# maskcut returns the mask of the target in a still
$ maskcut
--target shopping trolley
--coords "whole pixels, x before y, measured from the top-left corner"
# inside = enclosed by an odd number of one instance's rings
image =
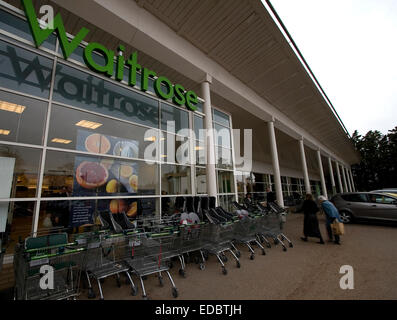
[[[92,288],[91,279],[93,279],[97,282],[101,300],[104,300],[104,297],[101,283],[106,278],[115,276],[117,286],[120,287],[121,283],[120,275],[123,274],[127,277],[127,281],[131,286],[131,294],[136,296],[137,289],[129,273],[129,266],[124,261],[124,250],[126,246],[127,236],[124,234],[112,234],[104,232],[106,233],[95,233],[79,238],[79,243],[85,244],[87,249],[83,266],[83,270],[85,274],[88,285],[88,298],[92,299],[96,297],[96,295]]]
[[[68,243],[68,237],[66,233],[62,233],[43,236],[34,238],[30,237],[23,242],[16,245],[14,259],[15,285],[15,299],[20,300],[52,300],[75,299],[79,293],[79,284],[84,255],[86,249],[77,245],[76,243]]]
[[[275,244],[281,243],[283,251],[287,251],[287,247],[283,241],[287,241],[290,248],[293,248],[293,243],[285,235],[282,230],[284,225],[286,221],[286,215],[287,213],[285,209],[280,207],[275,203],[268,203],[270,210],[266,216],[267,220],[266,221],[266,225],[264,234],[269,236],[273,238]]]
[[[250,252],[250,259],[253,260],[255,256],[255,252],[251,244],[255,244],[261,249],[262,255],[266,254],[265,250],[261,243],[258,241],[259,225],[260,218],[263,216],[259,215],[256,215],[254,216],[247,216],[241,219],[236,225],[234,237],[234,242],[245,244],[248,248]],[[236,256],[240,257],[240,252],[233,244],[233,246],[236,251]]]
[[[179,256],[182,260],[182,267],[178,273],[185,275],[185,271],[186,265],[184,255],[187,254],[198,253],[199,257],[196,261],[199,265],[200,270],[205,270],[205,258],[202,249],[204,246],[203,235],[203,231],[205,228],[205,224],[206,223],[202,222],[197,224],[183,225],[179,226],[179,236],[176,242],[176,246],[179,252]]]
[[[234,235],[234,230],[239,222],[237,221],[232,221],[220,224],[208,223],[203,226],[203,241],[204,245],[201,251],[203,257],[209,256],[207,254],[212,254],[216,256],[220,264],[221,264],[222,272],[225,276],[227,274],[227,270],[224,262],[227,262],[227,258],[224,252],[230,252],[236,261],[237,268],[241,268],[241,264],[239,259],[233,250],[234,248],[232,243]]]
[[[129,235],[129,251],[124,260],[129,267],[131,272],[139,278],[141,285],[143,299],[147,299],[147,294],[142,278],[156,273],[161,286],[164,285],[162,273],[165,272],[170,280],[172,288],[172,295],[174,298],[178,297],[178,291],[176,286],[169,271],[169,257],[175,252],[175,240],[178,234],[175,230],[170,232],[158,233],[139,232]]]

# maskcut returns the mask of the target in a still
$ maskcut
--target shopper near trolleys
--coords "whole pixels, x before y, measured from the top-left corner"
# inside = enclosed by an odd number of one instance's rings
[[[304,226],[303,231],[304,237],[300,237],[304,241],[308,241],[308,237],[312,237],[319,238],[319,243],[324,245],[324,242],[319,228],[319,224],[317,216],[317,212],[319,212],[319,208],[313,198],[312,194],[306,194],[305,199],[302,206],[296,212],[304,212]]]
[[[334,205],[334,204],[326,199],[326,197],[321,195],[318,198],[320,205],[326,216],[326,227],[330,242],[334,241],[334,243],[339,245],[340,243],[340,236],[335,234],[335,236],[332,231],[331,224],[336,220],[340,222],[342,222],[340,218],[338,210]]]

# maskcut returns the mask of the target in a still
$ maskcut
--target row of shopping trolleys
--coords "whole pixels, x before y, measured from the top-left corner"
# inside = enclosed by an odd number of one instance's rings
[[[70,240],[66,233],[26,239],[24,244],[17,246],[14,265],[16,280],[16,299],[55,299],[76,298],[81,292],[80,283],[88,287],[88,298],[94,298],[99,294],[100,299],[104,299],[103,284],[104,279],[114,276],[119,287],[122,283],[121,276],[124,275],[126,282],[131,286],[131,295],[137,295],[139,290],[133,279],[138,278],[143,299],[148,299],[144,281],[149,275],[156,275],[160,285],[164,286],[164,275],[170,280],[172,297],[179,297],[178,289],[170,273],[170,268],[179,263],[179,276],[187,277],[187,259],[196,263],[201,270],[205,269],[206,260],[213,254],[220,263],[222,273],[226,275],[227,251],[234,258],[237,268],[241,267],[241,252],[236,248],[239,243],[248,247],[250,260],[255,258],[255,245],[259,248],[262,255],[266,254],[265,247],[271,247],[271,242],[281,245],[284,251],[293,244],[282,232],[285,212],[274,203],[267,208],[257,204],[247,207],[234,202],[237,212],[228,212],[221,207],[215,207],[211,197],[200,197],[199,201],[186,197],[183,212],[159,219],[149,218],[131,222],[124,214],[114,215],[108,212],[99,213],[103,229],[75,235]],[[52,266],[54,279],[52,288],[42,288],[42,266]],[[181,220],[185,213],[194,213],[200,221],[188,222]],[[93,281],[97,283],[99,292],[95,292],[92,285]],[[236,214],[243,210],[248,214]]]

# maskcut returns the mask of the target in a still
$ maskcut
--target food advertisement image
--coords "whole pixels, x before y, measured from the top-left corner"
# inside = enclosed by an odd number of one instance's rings
[[[74,166],[74,174],[73,196],[117,196],[136,195],[138,192],[138,164],[133,162],[116,159],[108,157],[98,158],[83,156],[76,156]],[[78,130],[76,149],[81,151],[127,158],[137,158],[139,151],[139,143],[136,141],[105,135],[84,130]],[[137,213],[137,201],[132,199],[115,199],[113,200],[102,200],[98,210],[108,210],[115,214],[124,212],[131,218],[136,217]],[[72,215],[73,221],[79,221],[80,224],[88,223],[88,217],[87,212],[93,212],[93,209],[87,208],[84,210],[81,207],[77,210],[73,210]],[[79,217],[84,211],[87,219]],[[91,207],[95,204],[91,201],[86,204]]]

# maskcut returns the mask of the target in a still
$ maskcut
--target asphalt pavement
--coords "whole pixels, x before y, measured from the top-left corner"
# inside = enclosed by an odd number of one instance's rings
[[[223,275],[219,263],[215,257],[211,255],[204,270],[199,270],[198,265],[193,262],[187,265],[185,279],[179,275],[177,262],[170,271],[179,290],[179,299],[198,300],[220,300],[308,299],[312,300],[323,299],[329,300],[340,299],[397,299],[397,227],[393,226],[365,223],[345,225],[346,234],[341,237],[341,246],[328,242],[323,245],[316,243],[317,239],[310,239],[308,243],[301,240],[303,225],[303,214],[289,214],[284,233],[293,241],[294,247],[284,252],[279,244],[266,250],[266,255],[262,255],[258,249],[254,260],[250,260],[248,250],[240,245],[241,257],[241,268],[237,268],[230,254],[227,264],[228,275]],[[164,274],[164,287],[160,286],[157,278],[151,275],[144,281],[149,299],[173,299],[169,282]],[[141,288],[137,296],[131,296],[129,286],[125,284],[118,288],[114,279],[107,279],[103,285],[105,299],[141,299]],[[341,290],[340,283],[340,268],[345,265],[353,267],[354,289]],[[320,216],[320,228],[325,240],[326,236],[324,217]],[[86,299],[86,291],[82,291],[81,299]],[[139,285],[138,279],[134,276],[135,283]]]

